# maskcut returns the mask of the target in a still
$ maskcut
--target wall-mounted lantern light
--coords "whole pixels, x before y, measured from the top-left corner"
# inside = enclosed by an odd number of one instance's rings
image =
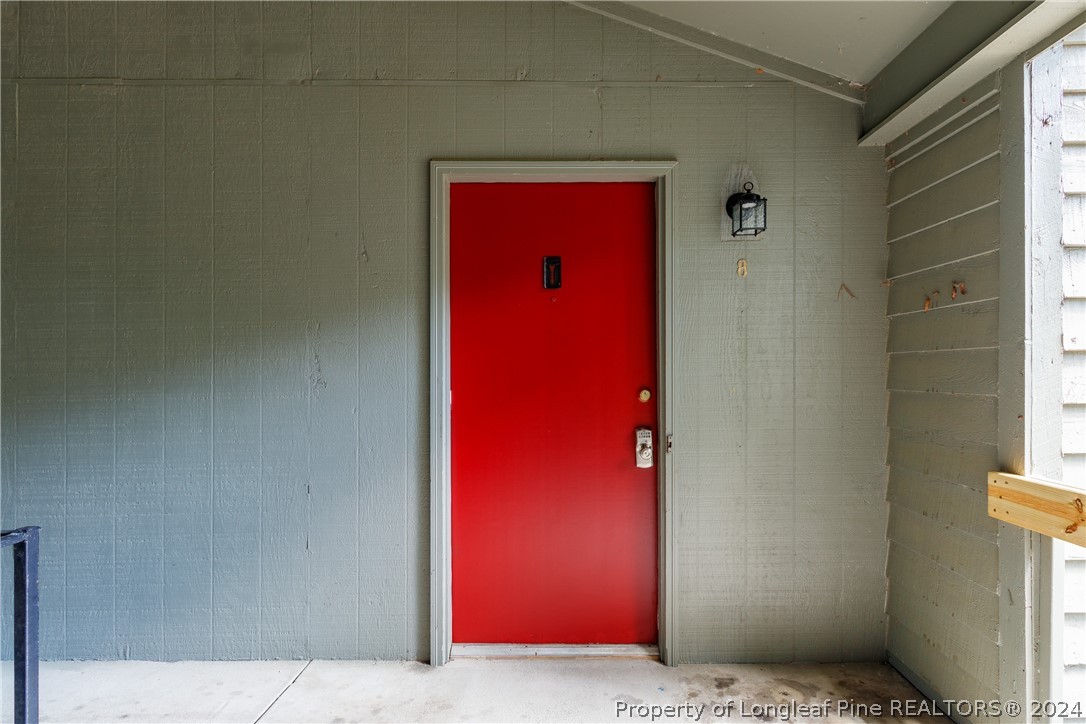
[[[753,185],[750,181],[744,184],[744,192],[732,194],[727,200],[725,206],[726,213],[732,220],[732,236],[755,236],[767,229],[767,200],[757,194],[753,193]]]

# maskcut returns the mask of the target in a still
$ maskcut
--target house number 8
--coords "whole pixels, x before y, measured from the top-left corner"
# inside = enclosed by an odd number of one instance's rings
[[[748,272],[746,259],[740,259],[737,263],[737,275],[740,277],[746,277]]]

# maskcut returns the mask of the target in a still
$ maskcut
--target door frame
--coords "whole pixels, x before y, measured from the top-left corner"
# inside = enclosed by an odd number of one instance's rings
[[[452,644],[451,502],[451,447],[449,222],[450,186],[454,183],[526,183],[651,182],[656,184],[656,240],[657,390],[659,451],[657,467],[658,547],[658,641],[660,661],[673,666],[673,516],[671,436],[672,432],[673,337],[672,332],[674,171],[677,161],[474,161],[432,160],[430,166],[431,330],[430,369],[430,486],[431,538],[430,565],[431,592],[430,611],[431,665],[440,666],[448,662]]]

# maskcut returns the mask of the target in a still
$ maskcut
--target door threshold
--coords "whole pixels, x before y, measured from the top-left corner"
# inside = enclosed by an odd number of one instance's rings
[[[659,660],[659,649],[657,645],[620,644],[590,644],[582,645],[560,644],[473,644],[455,643],[451,646],[450,659],[514,659],[537,658],[629,658]]]

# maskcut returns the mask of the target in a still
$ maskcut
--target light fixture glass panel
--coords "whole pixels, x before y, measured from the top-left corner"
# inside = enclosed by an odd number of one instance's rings
[[[758,199],[753,201],[749,201],[742,204],[742,226],[745,233],[752,234],[756,234],[766,229],[766,221],[765,217],[766,205],[764,199]]]
[[[732,194],[724,204],[727,215],[731,217],[731,233],[732,237],[741,236],[755,236],[767,229],[767,200],[753,192],[753,184],[747,181],[742,192]]]

